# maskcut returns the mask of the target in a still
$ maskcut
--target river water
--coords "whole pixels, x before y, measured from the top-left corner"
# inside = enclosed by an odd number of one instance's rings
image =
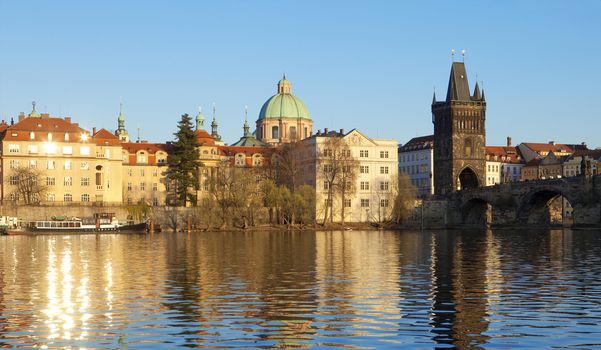
[[[0,347],[83,348],[250,347],[448,348],[543,348],[548,347],[601,348],[601,231],[513,231],[483,231],[389,232],[385,231],[213,233],[134,235],[20,236],[0,237]]]

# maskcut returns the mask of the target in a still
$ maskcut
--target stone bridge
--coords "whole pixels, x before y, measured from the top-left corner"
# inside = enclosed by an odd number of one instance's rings
[[[465,189],[454,193],[449,196],[447,220],[448,226],[493,226],[560,225],[568,227],[601,227],[601,175],[595,175],[523,182],[506,183],[493,186]]]

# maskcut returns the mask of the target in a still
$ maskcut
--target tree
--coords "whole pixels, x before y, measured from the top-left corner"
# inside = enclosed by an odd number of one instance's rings
[[[393,219],[399,225],[405,218],[409,216],[411,212],[415,207],[417,189],[411,182],[411,180],[407,174],[399,173],[397,176],[396,183],[394,189],[395,193],[394,194]]]
[[[10,180],[11,184],[15,184],[16,186],[13,193],[14,193],[17,200],[21,200],[27,205],[38,204],[47,190],[44,180],[44,175],[43,171],[34,168],[26,167],[18,167],[12,171],[12,175],[10,175]]]
[[[198,150],[199,144],[193,130],[191,117],[184,113],[178,123],[178,131],[174,134],[176,139],[174,140],[172,151],[168,159],[168,167],[167,176],[172,185],[175,196],[175,204],[186,206],[189,201],[196,206],[196,192],[199,188],[198,171],[200,164]]]
[[[333,203],[336,195],[339,195],[341,199],[341,212],[342,222],[344,223],[345,210],[344,201],[355,189],[354,184],[357,174],[358,161],[352,156],[349,146],[343,138],[336,136],[329,136],[322,145],[317,162],[318,178],[322,180],[327,191],[325,209],[324,213],[323,224],[327,223],[328,217],[331,223],[333,220]]]

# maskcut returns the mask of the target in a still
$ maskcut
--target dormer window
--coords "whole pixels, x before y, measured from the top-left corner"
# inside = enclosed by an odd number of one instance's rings
[[[30,140],[34,140],[35,138],[35,132],[31,131],[30,134]]]
[[[64,135],[64,139],[65,141],[69,141],[69,133],[65,133]]]
[[[143,151],[139,151],[137,155],[137,163],[147,163],[147,154]]]

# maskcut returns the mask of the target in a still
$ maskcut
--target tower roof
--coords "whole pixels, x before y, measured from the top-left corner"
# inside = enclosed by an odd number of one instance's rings
[[[278,83],[278,89],[277,93],[268,99],[263,105],[259,114],[259,120],[264,119],[295,118],[311,119],[307,108],[304,102],[299,98],[291,94],[291,84],[289,80],[288,81],[285,76]]]
[[[458,100],[461,101],[470,101],[471,99],[466,69],[464,62],[453,62],[452,65],[447,93],[446,101]]]

